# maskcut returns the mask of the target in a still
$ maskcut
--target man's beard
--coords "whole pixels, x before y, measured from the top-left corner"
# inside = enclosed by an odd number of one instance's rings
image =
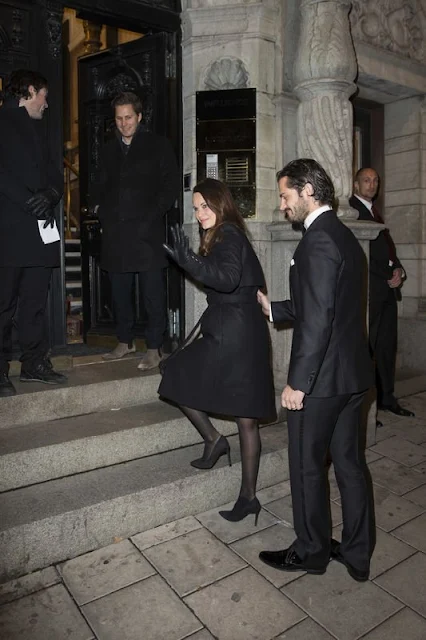
[[[285,209],[285,215],[286,219],[293,223],[303,223],[309,213],[308,209],[304,203],[302,204],[298,204],[293,207],[293,210]]]

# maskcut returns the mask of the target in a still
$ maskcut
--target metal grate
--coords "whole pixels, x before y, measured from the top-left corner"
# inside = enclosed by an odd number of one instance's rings
[[[249,161],[248,157],[231,157],[226,159],[226,184],[247,184],[249,181]]]

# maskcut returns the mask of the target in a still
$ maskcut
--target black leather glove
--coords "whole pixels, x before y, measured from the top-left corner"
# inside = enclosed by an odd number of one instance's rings
[[[29,213],[39,219],[48,219],[51,215],[52,210],[59,200],[58,195],[59,195],[52,187],[44,190],[41,190],[34,194],[26,203]]]
[[[52,229],[53,228],[55,224],[55,216],[53,211],[51,208],[50,213],[47,214],[46,221],[43,226],[44,230],[45,229],[50,225]]]
[[[173,247],[163,243],[163,246],[169,256],[180,266],[184,268],[187,263],[197,257],[196,256],[189,246],[189,238],[186,236],[182,227],[176,224],[176,225],[171,226],[170,230],[173,243]]]

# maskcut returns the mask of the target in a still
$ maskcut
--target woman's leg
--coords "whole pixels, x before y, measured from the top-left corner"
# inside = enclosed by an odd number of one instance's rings
[[[190,421],[202,437],[204,441],[205,445],[203,456],[203,458],[208,458],[216,443],[220,437],[220,433],[215,429],[208,416],[205,412],[187,407],[181,405],[180,408],[185,415]]]
[[[258,423],[257,419],[237,417],[236,420],[239,431],[242,470],[242,477],[240,495],[250,501],[254,499],[256,494],[256,486],[260,460],[261,444]]]

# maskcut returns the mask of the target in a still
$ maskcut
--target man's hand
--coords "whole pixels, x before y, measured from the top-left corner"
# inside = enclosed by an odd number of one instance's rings
[[[303,409],[303,400],[305,396],[305,393],[299,390],[295,390],[287,384],[282,393],[281,400],[281,405],[289,410],[299,410]]]
[[[271,306],[268,298],[262,291],[258,290],[257,293],[257,300],[260,305],[261,305],[263,313],[264,313],[269,319]]]
[[[168,255],[180,266],[184,266],[190,259],[193,253],[189,246],[189,239],[185,234],[182,227],[176,224],[170,228],[171,234],[173,241],[173,247],[163,243],[163,246]]]
[[[55,216],[53,210],[50,210],[50,213],[47,214],[46,220],[44,224],[43,223],[43,228],[45,229],[50,225],[51,228],[54,228],[55,222]]]
[[[397,288],[401,286],[403,278],[402,277],[403,272],[401,268],[397,268],[393,270],[393,275],[391,279],[387,281],[390,288]]]
[[[50,189],[41,190],[36,193],[26,202],[26,204],[29,213],[39,219],[47,219],[50,215],[52,210],[58,201],[58,193],[54,189]]]

